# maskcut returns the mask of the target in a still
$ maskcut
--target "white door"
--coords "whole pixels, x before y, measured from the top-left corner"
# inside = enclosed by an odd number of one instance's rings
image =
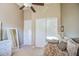
[[[34,38],[35,46],[38,47],[44,47],[46,43],[46,40],[47,36],[57,36],[58,34],[58,19],[54,17],[50,18],[44,18],[35,20],[34,24],[35,22],[34,31],[35,31],[33,35],[32,32],[32,27],[33,29],[32,25],[32,23],[33,25],[32,20],[25,20],[24,23],[24,45],[32,45],[32,40],[33,42],[32,37],[34,35],[35,40]]]
[[[36,45],[35,43],[36,47],[44,47],[44,46],[46,42],[46,19],[37,19],[36,22],[36,34],[35,35],[36,39],[36,43],[35,41]]]
[[[44,47],[46,43],[46,38],[49,37],[57,37],[58,35],[58,21],[56,17],[51,17],[53,18],[47,18],[43,19],[45,18],[41,19],[37,19],[36,22],[36,35],[35,33],[36,39],[36,47]]]
[[[24,45],[32,45],[32,20],[25,20],[24,23]]]
[[[47,18],[47,36],[51,36],[49,37],[53,36],[57,37],[58,35],[58,19],[55,17],[51,17],[53,18]]]

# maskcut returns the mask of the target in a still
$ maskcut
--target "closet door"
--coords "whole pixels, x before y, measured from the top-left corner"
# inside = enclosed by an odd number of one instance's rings
[[[46,23],[47,27],[47,36],[53,36],[57,37],[58,35],[58,21],[56,17],[51,17],[53,18],[47,18],[47,25]]]
[[[43,47],[44,47],[44,46],[46,42],[46,20],[44,19],[37,19],[36,22],[36,35],[35,33],[36,41],[35,39],[36,43],[36,45],[35,43],[36,47]]]
[[[32,45],[32,20],[25,20],[24,23],[24,45]]]

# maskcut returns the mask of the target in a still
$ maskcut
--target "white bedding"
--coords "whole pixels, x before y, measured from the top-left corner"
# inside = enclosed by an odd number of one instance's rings
[[[2,40],[4,41],[0,41],[0,56],[10,56],[11,54],[11,44],[10,40]]]

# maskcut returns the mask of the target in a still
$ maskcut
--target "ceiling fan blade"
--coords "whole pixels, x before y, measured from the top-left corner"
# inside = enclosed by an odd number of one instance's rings
[[[44,3],[31,3],[34,5],[44,6]]]
[[[21,11],[25,6],[24,5],[19,8]]]
[[[32,5],[31,7],[30,7],[33,12],[36,12],[34,8],[33,7]]]

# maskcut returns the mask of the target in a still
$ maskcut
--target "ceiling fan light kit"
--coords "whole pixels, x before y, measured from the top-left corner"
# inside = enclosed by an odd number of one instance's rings
[[[27,7],[31,7],[33,5],[30,3],[24,3],[24,6]]]

